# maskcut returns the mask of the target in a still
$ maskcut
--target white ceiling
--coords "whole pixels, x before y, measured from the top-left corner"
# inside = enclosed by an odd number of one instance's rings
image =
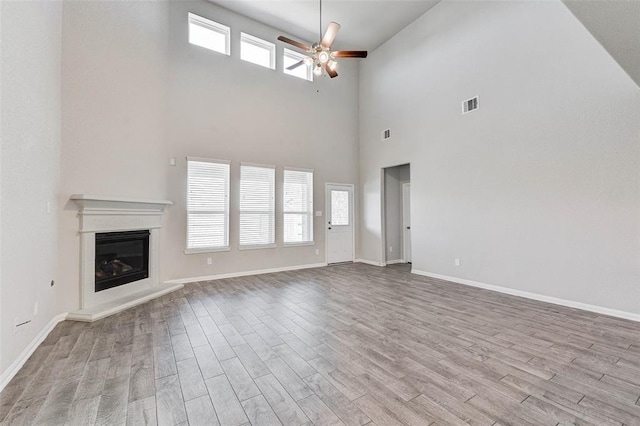
[[[331,20],[343,25],[334,44],[334,49],[349,50],[367,50],[372,51],[438,3],[441,0],[322,0],[322,13],[323,31]],[[281,30],[301,41],[312,43],[319,40],[319,0],[209,0],[214,3],[263,23]]]
[[[582,23],[639,86],[640,86],[640,1],[636,0],[626,1],[595,1],[573,0],[562,0],[570,10]]]

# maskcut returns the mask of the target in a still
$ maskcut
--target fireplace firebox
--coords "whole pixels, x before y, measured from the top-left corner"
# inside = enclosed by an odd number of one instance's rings
[[[149,230],[138,230],[134,231],[99,233],[95,233],[95,291],[98,292],[150,277],[149,276]]]

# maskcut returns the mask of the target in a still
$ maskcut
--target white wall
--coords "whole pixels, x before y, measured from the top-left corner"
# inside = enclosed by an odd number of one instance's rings
[[[55,301],[56,287],[50,287],[50,281],[56,278],[57,216],[56,195],[59,183],[60,119],[61,2],[33,1],[28,2],[0,2],[1,16],[1,121],[0,135],[2,150],[0,162],[2,213],[0,228],[2,251],[0,262],[2,266],[0,281],[2,298],[0,302],[0,375],[9,366],[54,316],[58,313]],[[30,324],[23,326],[14,334],[14,318],[22,322],[32,320]],[[33,310],[36,300],[39,305],[39,313],[34,317]],[[51,203],[50,213],[47,213],[47,203]]]
[[[384,177],[385,181],[384,194],[385,213],[384,217],[385,223],[385,248],[386,248],[385,261],[391,261],[403,259],[403,230],[402,225],[403,201],[402,184],[410,181],[410,166],[406,164],[404,165],[391,167],[384,170]]]
[[[161,280],[176,279],[325,262],[323,220],[315,221],[316,246],[239,251],[237,227],[239,161],[279,165],[277,179],[282,179],[282,165],[315,169],[314,209],[324,211],[324,181],[357,183],[358,139],[357,62],[342,61],[339,78],[311,83],[282,74],[282,45],[278,44],[277,70],[273,71],[239,60],[239,36],[241,31],[275,42],[280,32],[205,1],[157,2],[71,2],[65,4],[63,32],[63,126],[61,202],[68,204],[60,222],[61,253],[60,274],[64,292],[59,305],[65,310],[76,309],[79,303],[78,222],[74,206],[67,203],[70,195],[76,193],[168,199],[176,203],[164,213],[162,234]],[[187,155],[232,160],[231,252],[185,255],[186,211],[186,159]],[[193,12],[232,27],[232,55],[228,57],[188,44],[187,12]],[[277,242],[281,240],[280,214],[277,214]],[[169,158],[177,158],[177,167],[169,166]],[[206,257],[213,257],[213,265],[206,265]],[[277,198],[277,212],[281,211],[281,199]],[[115,170],[104,167],[116,164]]]
[[[639,132],[640,90],[561,2],[442,2],[369,56],[360,66],[360,174],[363,206],[359,257],[376,261],[383,260],[380,231],[380,168],[411,161],[413,267],[417,270],[640,314],[640,220],[640,147]],[[480,110],[461,116],[461,101],[479,94]],[[383,128],[392,128],[393,143],[381,143],[378,136]],[[454,258],[461,258],[461,267],[454,267]]]

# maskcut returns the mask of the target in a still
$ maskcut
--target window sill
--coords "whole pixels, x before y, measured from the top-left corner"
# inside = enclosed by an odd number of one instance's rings
[[[277,244],[268,244],[266,245],[261,245],[243,246],[239,246],[238,250],[242,251],[246,250],[250,250],[267,249],[277,248]]]
[[[231,250],[230,247],[222,247],[220,248],[212,248],[190,249],[186,249],[184,250],[184,254],[188,255],[193,254],[210,253],[219,252],[227,252]]]
[[[283,247],[287,248],[288,247],[293,247],[310,246],[314,246],[316,242],[312,241],[308,241],[310,242],[306,242],[288,243],[283,243]]]

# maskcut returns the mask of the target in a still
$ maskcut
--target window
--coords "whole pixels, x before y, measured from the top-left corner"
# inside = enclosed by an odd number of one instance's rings
[[[283,67],[284,73],[303,79],[310,81],[313,81],[313,74],[311,68],[305,64],[303,64],[292,70],[289,70],[286,68],[302,60],[304,60],[307,56],[305,55],[286,48],[284,48],[283,63]]]
[[[313,172],[293,169],[284,169],[284,176],[283,199],[284,224],[284,235],[283,240],[285,244],[308,243],[313,242]]]
[[[229,217],[229,194],[230,162],[187,157],[188,170],[187,213],[187,252],[208,251],[213,250],[228,249],[229,245],[228,221]]]
[[[270,69],[275,69],[275,44],[263,40],[245,33],[241,33],[241,59]]]
[[[240,194],[240,248],[275,246],[275,167],[241,164]]]
[[[188,14],[189,28],[189,43],[209,49],[226,55],[230,55],[230,28],[226,26],[207,19],[191,13]]]
[[[343,225],[349,226],[350,222],[349,213],[349,192],[342,190],[331,190],[331,224],[336,226]]]

